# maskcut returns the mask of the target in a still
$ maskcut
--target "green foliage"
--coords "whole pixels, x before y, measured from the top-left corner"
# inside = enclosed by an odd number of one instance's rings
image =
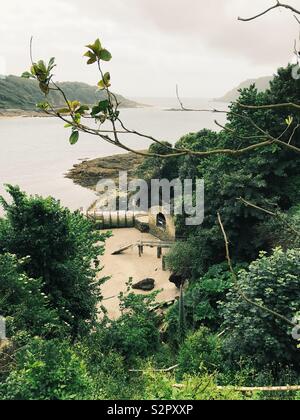
[[[33,339],[31,343],[17,353],[16,360],[16,365],[4,383],[0,384],[0,399],[5,400],[68,400],[89,399],[93,388],[93,384],[86,367],[85,363],[77,356],[68,343],[57,340],[44,341],[40,339]]]
[[[81,343],[78,347],[79,355],[85,360],[94,383],[93,399],[107,400],[108,399],[123,400],[134,399],[138,398],[138,394],[144,385],[144,378],[138,373],[130,372],[128,361],[120,354],[116,350],[104,348],[103,339],[105,333],[100,325],[95,333],[94,332]]]
[[[69,140],[71,145],[75,145],[78,142],[79,138],[79,132],[77,130],[73,130],[72,134],[71,135]]]
[[[141,165],[137,169],[136,175],[141,177],[149,182],[153,179],[165,179],[172,180],[178,177],[177,170],[177,158],[170,157],[168,158],[162,158],[155,156],[151,156],[146,158],[145,158]],[[162,144],[154,143],[150,146],[149,151],[150,154],[159,155],[168,155],[174,153],[174,151],[171,144],[167,142],[162,142]]]
[[[102,320],[98,321],[98,305],[101,300],[100,287],[104,279],[99,279],[99,257],[103,252],[104,235],[97,233],[94,225],[79,214],[63,208],[53,198],[28,197],[16,187],[8,186],[12,204],[0,199],[7,215],[0,222],[0,276],[1,312],[7,319],[11,338],[0,362],[0,368],[6,368],[0,375],[0,399],[56,400],[75,399],[196,399],[207,400],[230,399],[268,399],[269,394],[242,395],[230,389],[219,388],[216,384],[267,385],[299,381],[299,349],[287,325],[280,319],[247,302],[240,294],[224,261],[224,239],[215,216],[220,212],[229,239],[235,270],[239,270],[238,261],[246,261],[245,266],[257,257],[259,251],[281,244],[269,257],[266,251],[246,269],[239,271],[238,277],[239,286],[250,299],[279,313],[291,320],[300,314],[299,272],[300,268],[299,233],[300,171],[299,156],[275,143],[239,156],[211,154],[201,158],[184,154],[180,158],[172,156],[175,150],[169,142],[150,146],[150,156],[144,160],[136,173],[146,179],[204,178],[206,187],[206,215],[203,225],[197,228],[186,227],[181,217],[177,219],[178,231],[188,239],[175,245],[166,262],[174,273],[190,280],[188,288],[164,319],[158,315],[155,300],[157,293],[137,295],[131,292],[129,283],[127,293],[120,295],[120,318],[110,320],[104,309]],[[241,91],[239,100],[231,104],[226,127],[219,133],[207,130],[185,136],[176,144],[176,148],[203,151],[218,149],[239,149],[253,145],[269,135],[299,146],[299,111],[285,107],[275,109],[246,109],[242,105],[260,105],[299,101],[300,82],[291,77],[292,66],[279,70],[268,91],[259,93],[254,85]],[[102,61],[111,61],[112,55],[98,40],[87,46],[87,65],[97,63],[101,76],[98,86],[99,93],[91,101],[79,89],[73,98],[67,86],[52,84],[54,60],[36,62],[23,76],[26,80],[27,97],[34,98],[40,110],[46,111],[60,104],[55,116],[68,115],[72,118],[65,126],[72,129],[70,144],[77,144],[82,118],[88,111],[100,126],[108,119],[114,124],[119,119],[118,98],[110,92],[111,74],[102,70]],[[11,82],[9,78],[0,82],[0,104],[20,104],[20,96],[7,102],[6,87]],[[245,206],[239,196],[259,206],[275,210],[276,218],[251,206]],[[163,368],[177,360],[178,370]],[[162,342],[161,332],[165,331],[166,343]],[[277,394],[277,398],[288,399],[287,395]],[[64,342],[53,338],[64,337]],[[290,399],[299,397],[293,393]]]
[[[42,290],[48,296],[50,307],[58,311],[61,322],[72,327],[73,336],[86,333],[92,327],[97,317],[97,308],[100,298],[100,286],[104,279],[95,280],[99,270],[99,263],[98,259],[103,253],[104,249],[103,244],[106,237],[96,231],[93,224],[77,212],[73,213],[67,209],[61,207],[59,202],[52,198],[28,197],[17,187],[8,186],[7,190],[13,200],[10,204],[2,198],[2,204],[6,212],[6,222],[0,224],[0,253],[13,253],[19,258],[28,257],[23,266],[27,275],[35,279],[42,279],[43,286]]]
[[[46,95],[48,95],[50,91],[49,85],[51,81],[52,77],[52,70],[56,67],[55,63],[55,59],[54,57],[49,60],[49,62],[47,66],[43,60],[38,61],[37,63],[33,63],[29,73],[27,72],[23,73],[22,77],[26,79],[30,79],[31,78],[36,79],[39,83],[39,87],[42,93]]]
[[[202,327],[195,333],[189,336],[181,347],[178,355],[179,369],[178,373],[180,378],[187,374],[196,376],[208,373],[214,373],[222,368],[221,341],[217,336],[212,334],[209,329]]]
[[[37,103],[40,110],[46,107],[44,94],[40,90],[37,81],[33,80],[30,80],[14,76],[9,76],[4,79],[0,79],[0,108],[5,109],[19,109],[31,111],[36,109]],[[78,82],[64,82],[56,84],[65,92],[67,98],[71,101],[77,100],[81,103],[91,105],[100,101],[106,100],[107,96],[105,92],[97,90],[96,86],[91,86],[87,84]],[[55,108],[67,107],[61,94],[58,92],[51,90],[48,96],[48,100]],[[118,101],[124,106],[133,106],[133,102],[131,102],[120,95],[116,95]]]
[[[144,358],[153,354],[157,351],[159,344],[159,318],[153,310],[155,303],[157,293],[153,293],[148,295],[137,295],[133,293],[126,294],[128,295],[120,294],[120,303],[121,315],[117,320],[109,321],[109,326],[105,333],[104,346],[109,349],[113,349],[121,354],[127,359],[131,359],[139,357]]]
[[[224,263],[214,266],[212,266],[204,276],[192,282],[185,292],[184,303],[186,318],[186,324],[189,331],[196,331],[200,326],[205,325],[212,331],[218,331],[223,321],[222,314],[219,307],[219,303],[225,300],[226,295],[233,286],[231,274],[226,263]],[[168,340],[176,345],[177,340],[178,318],[179,304],[174,304],[170,309],[166,315],[167,331]],[[242,267],[238,265],[237,269]]]
[[[179,266],[181,272],[186,272],[191,278],[196,279],[207,271],[210,266],[224,260],[224,247],[223,238],[218,225],[216,215],[220,211],[232,248],[232,255],[235,260],[249,262],[257,257],[259,250],[264,249],[270,250],[267,231],[265,236],[257,234],[260,225],[266,221],[270,216],[252,207],[247,207],[237,199],[241,197],[261,207],[285,212],[299,203],[299,182],[300,172],[299,155],[275,144],[270,144],[251,153],[245,153],[236,157],[228,155],[212,155],[199,159],[188,156],[177,158],[177,173],[182,178],[194,177],[205,179],[205,222],[197,229],[187,227],[178,219],[179,235],[191,237],[187,244],[194,244],[190,258],[186,258],[188,245],[182,244],[182,259],[180,255],[180,243],[176,250],[176,257],[171,258],[171,267],[176,274]],[[240,104],[257,105],[299,101],[300,81],[292,78],[291,65],[285,69],[279,69],[269,90],[259,94],[255,86],[242,90],[239,100],[231,105],[226,128],[218,134],[207,130],[194,134],[189,134],[179,141],[176,146],[205,151],[218,148],[235,149],[249,146],[260,141],[258,137],[262,133],[253,126],[257,125],[274,137],[299,146],[300,142],[299,129],[291,140],[290,137],[300,120],[299,113],[295,110],[280,107],[276,111],[265,109],[254,110],[241,108]],[[180,260],[184,265],[175,262]],[[254,125],[250,122],[249,118],[253,120]]]
[[[297,342],[293,339],[291,328],[281,320],[270,314],[251,305],[241,298],[237,291],[234,289],[227,294],[227,302],[223,304],[224,328],[228,328],[224,347],[228,356],[233,362],[238,363],[240,358],[250,358],[254,366],[259,368],[269,366],[277,371],[282,367],[288,366],[299,371],[299,350],[297,350]],[[300,291],[299,284],[300,262],[300,250],[289,250],[285,252],[277,248],[270,257],[263,252],[257,261],[251,263],[248,270],[243,270],[238,274],[239,286],[250,299],[271,309],[283,315],[292,321],[300,312]]]
[[[83,55],[88,58],[88,60],[87,64],[89,65],[101,60],[105,61],[109,61],[113,58],[112,57],[111,53],[107,50],[103,48],[99,39],[97,39],[94,43],[94,44],[87,45],[88,51]]]
[[[40,279],[29,278],[24,272],[24,265],[27,259],[19,260],[13,255],[7,254],[0,255],[0,314],[5,317],[7,322],[7,333],[10,338],[22,331],[31,336],[41,336],[48,337],[60,335],[64,332],[65,334],[69,331],[61,325],[57,311],[50,308],[49,296],[42,292],[44,285]]]
[[[247,399],[247,397],[230,389],[226,389],[222,390],[218,389],[213,376],[206,375],[198,376],[193,376],[187,375],[183,381],[176,387],[176,379],[174,375],[154,372],[150,369],[146,375],[147,382],[144,393],[143,398],[153,400],[199,400],[203,401],[208,400],[240,400]]]
[[[284,250],[295,248],[300,248],[300,205],[292,207],[288,212],[278,212],[275,217],[270,217],[262,223],[256,227],[257,236],[267,238],[268,244],[268,249],[274,248],[277,246],[281,246]]]

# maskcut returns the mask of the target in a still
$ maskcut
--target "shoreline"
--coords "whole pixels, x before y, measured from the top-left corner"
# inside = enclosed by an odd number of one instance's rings
[[[12,109],[10,109],[0,108],[0,119],[13,118],[55,118],[55,117],[51,115],[47,115],[47,114],[41,111],[34,110]],[[121,103],[119,107],[121,109],[139,109],[151,107],[151,105],[137,103],[137,102],[129,100],[125,100],[123,104]]]
[[[4,109],[0,109],[0,119],[17,118],[53,118],[53,117],[42,112],[36,111],[25,110],[17,109],[8,110]]]
[[[133,179],[138,166],[144,161],[144,157],[130,152],[129,153],[117,154],[109,156],[96,158],[89,160],[85,160],[75,165],[65,174],[65,178],[71,179],[74,183],[95,192],[97,183],[102,179],[106,178],[118,181],[120,171],[127,171],[129,180]]]

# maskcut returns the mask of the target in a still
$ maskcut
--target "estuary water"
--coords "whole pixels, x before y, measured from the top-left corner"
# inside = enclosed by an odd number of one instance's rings
[[[72,147],[68,141],[69,131],[64,128],[62,121],[52,118],[23,118],[0,118],[0,195],[5,195],[5,184],[19,185],[27,193],[54,197],[61,200],[62,204],[74,210],[81,208],[87,209],[97,197],[93,192],[76,185],[64,176],[73,165],[85,160],[122,153],[122,150],[102,141],[96,137],[82,134],[78,143]],[[175,99],[135,98],[138,102],[152,105],[148,107],[136,109],[121,109],[121,117],[128,128],[138,130],[161,139],[174,143],[182,136],[191,132],[196,132],[204,128],[218,129],[214,123],[217,114],[194,112],[173,112],[166,110],[178,106]],[[199,99],[186,99],[184,105],[211,109],[216,108],[226,110],[227,105]],[[149,142],[141,138],[128,135],[124,139],[127,145],[140,150],[149,147]],[[222,113],[218,118],[221,123],[225,123],[225,117]]]

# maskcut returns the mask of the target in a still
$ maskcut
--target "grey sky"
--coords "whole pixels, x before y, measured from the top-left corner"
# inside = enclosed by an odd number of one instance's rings
[[[106,66],[112,73],[113,90],[128,97],[145,96],[173,96],[176,82],[180,84],[182,96],[205,97],[217,97],[245,79],[271,74],[280,66],[286,65],[292,58],[293,42],[300,35],[297,23],[287,11],[276,10],[258,21],[243,23],[237,21],[237,15],[250,15],[274,4],[274,0],[91,0],[52,0],[46,3],[39,0],[1,0],[0,47],[0,72],[6,62],[6,73],[19,74],[29,66],[29,38],[34,35],[34,58],[48,58],[55,55],[58,65],[56,72],[56,80],[77,80],[95,84],[99,78],[95,68],[86,66],[83,56],[84,45],[100,37],[103,44],[113,53],[113,61]],[[300,0],[289,0],[290,4],[300,8]]]

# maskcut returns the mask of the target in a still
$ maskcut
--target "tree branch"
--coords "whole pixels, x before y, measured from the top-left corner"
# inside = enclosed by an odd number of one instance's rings
[[[281,2],[277,0],[275,5],[254,16],[247,18],[238,17],[239,22],[240,21],[247,22],[252,21],[261,17],[267,14],[271,11],[278,8],[284,8],[289,10],[296,14],[300,15],[300,11],[296,9],[292,6],[287,4],[281,3]]]

